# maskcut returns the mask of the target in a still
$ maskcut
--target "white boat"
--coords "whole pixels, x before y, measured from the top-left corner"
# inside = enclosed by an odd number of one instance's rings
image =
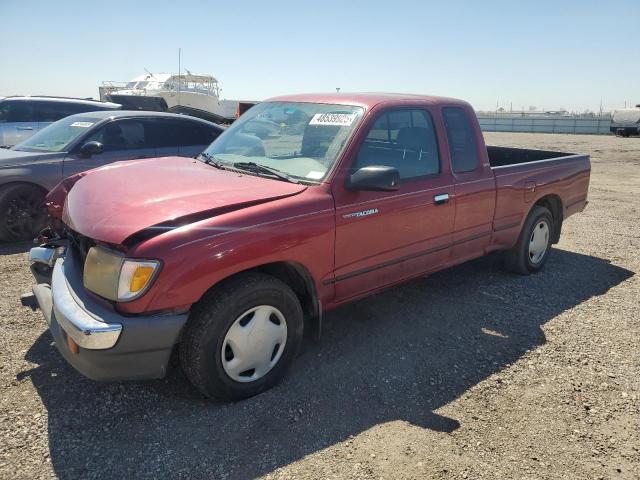
[[[103,82],[101,89],[101,95],[113,102],[122,104],[125,109],[163,111],[187,114],[219,123],[230,123],[238,116],[256,103],[248,101],[226,100],[220,98],[220,89],[217,79],[209,75],[197,75],[189,73],[176,75],[163,73],[154,74],[150,73],[135,78],[123,85],[115,82]]]

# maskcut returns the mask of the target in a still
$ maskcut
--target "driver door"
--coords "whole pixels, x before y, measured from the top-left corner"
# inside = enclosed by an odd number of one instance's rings
[[[439,126],[434,125],[431,114],[427,108],[412,107],[391,109],[378,115],[363,142],[346,175],[365,166],[382,165],[396,168],[400,174],[400,188],[396,191],[352,191],[345,188],[344,178],[334,183],[334,196],[336,204],[335,275],[335,295],[339,303],[414,276],[438,269],[447,260],[450,250],[454,216],[453,180],[448,164],[439,152],[445,151],[441,142],[443,137]]]
[[[156,149],[151,143],[149,138],[151,128],[149,123],[153,120],[140,118],[130,118],[111,121],[104,125],[98,127],[96,131],[89,133],[65,159],[63,169],[63,174],[65,178],[77,173],[109,164],[117,161],[156,157]],[[81,146],[90,141],[97,141],[103,144],[104,149],[102,153],[86,157],[80,153]]]

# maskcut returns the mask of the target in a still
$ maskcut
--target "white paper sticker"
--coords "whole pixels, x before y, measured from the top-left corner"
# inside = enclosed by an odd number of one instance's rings
[[[332,113],[319,113],[314,115],[309,124],[310,125],[340,126],[350,126],[353,122],[357,115],[358,114]]]
[[[93,122],[75,122],[70,125],[72,127],[74,127],[87,128],[93,125]]]
[[[309,172],[306,176],[307,178],[314,179],[320,179],[324,176],[324,172],[318,171],[309,171]]]

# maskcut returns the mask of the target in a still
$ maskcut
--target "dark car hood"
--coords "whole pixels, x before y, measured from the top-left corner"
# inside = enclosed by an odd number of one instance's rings
[[[31,164],[36,162],[55,159],[57,157],[63,158],[66,154],[65,152],[27,152],[9,149],[0,148],[0,168],[16,166],[21,166]]]
[[[239,174],[235,172],[221,170],[194,159],[179,157],[167,157],[115,163],[92,171],[75,183],[68,194],[64,207],[63,220],[69,227],[87,237],[112,244],[121,244],[129,237],[149,227],[171,223],[183,218],[194,218],[194,214],[202,212],[207,216],[300,193],[307,188],[303,185]]]

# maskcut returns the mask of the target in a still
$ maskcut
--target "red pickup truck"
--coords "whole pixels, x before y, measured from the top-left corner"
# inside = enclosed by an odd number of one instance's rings
[[[61,353],[81,374],[102,380],[164,377],[171,352],[177,347],[183,369],[192,383],[207,396],[226,400],[254,396],[277,383],[293,361],[305,331],[319,333],[323,311],[403,282],[501,249],[509,269],[522,275],[537,272],[545,265],[552,244],[558,242],[563,221],[586,206],[591,163],[587,155],[486,146],[472,106],[456,99],[394,94],[315,94],[277,97],[251,108],[196,159],[173,157],[112,164],[67,179],[50,194],[50,208],[61,219],[61,236],[31,250],[32,269],[38,281],[33,290]]]

